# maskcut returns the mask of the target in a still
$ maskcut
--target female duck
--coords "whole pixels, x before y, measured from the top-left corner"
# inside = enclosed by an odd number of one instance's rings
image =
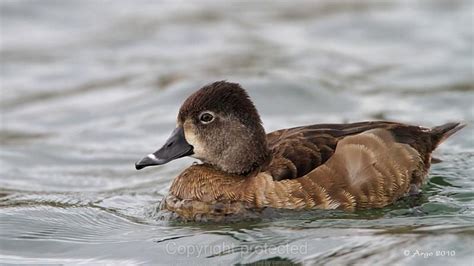
[[[305,209],[332,209],[351,210],[383,207],[410,193],[416,193],[426,177],[431,161],[431,153],[439,144],[464,126],[458,123],[449,123],[432,129],[392,122],[381,121],[346,124],[320,124],[280,130],[266,134],[256,108],[245,91],[239,84],[220,81],[206,86],[191,95],[183,104],[178,114],[177,127],[162,148],[136,163],[137,170],[154,165],[160,165],[181,157],[192,156],[200,160],[204,164],[191,166],[174,179],[168,195],[161,204],[161,208],[184,220],[221,220],[225,217],[237,215],[257,214],[266,208]]]

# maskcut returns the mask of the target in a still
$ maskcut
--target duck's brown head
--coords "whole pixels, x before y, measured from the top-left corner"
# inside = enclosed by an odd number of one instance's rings
[[[184,102],[179,111],[176,128],[163,147],[136,163],[136,168],[141,169],[148,166],[164,164],[172,160],[186,156],[192,156],[222,171],[233,174],[246,175],[266,165],[270,159],[270,152],[267,145],[266,136],[259,114],[247,93],[239,84],[224,81],[220,81],[205,86],[193,94]]]

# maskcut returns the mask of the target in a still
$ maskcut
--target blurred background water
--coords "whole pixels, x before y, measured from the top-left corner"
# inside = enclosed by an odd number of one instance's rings
[[[1,23],[0,239],[1,263],[118,264],[221,264],[258,262],[320,264],[346,264],[473,265],[474,218],[473,161],[474,155],[473,2],[468,0],[398,1],[227,1],[45,1],[0,1]],[[465,121],[470,125],[441,146],[435,154],[445,162],[433,166],[428,183],[421,198],[406,200],[384,209],[349,214],[325,212],[292,214],[275,219],[222,225],[178,224],[158,222],[154,218],[154,208],[167,192],[171,181],[193,159],[182,159],[164,166],[135,172],[134,162],[160,146],[174,127],[177,110],[186,96],[206,83],[223,79],[241,83],[255,101],[268,131],[304,124],[382,119],[432,126],[451,121]]]

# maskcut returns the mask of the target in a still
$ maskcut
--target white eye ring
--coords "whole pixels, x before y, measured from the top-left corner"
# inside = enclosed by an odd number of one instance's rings
[[[208,111],[207,111],[200,113],[199,118],[200,122],[204,124],[208,124],[214,121],[215,117],[215,116],[212,112]]]

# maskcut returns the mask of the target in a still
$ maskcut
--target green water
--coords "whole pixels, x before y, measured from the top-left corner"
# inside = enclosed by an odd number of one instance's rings
[[[474,245],[474,170],[474,107],[472,1],[278,1],[270,3],[202,1],[184,4],[155,1],[0,1],[1,20],[0,73],[1,77],[0,186],[0,262],[35,264],[200,264],[204,265],[257,262],[347,265],[472,265]],[[193,163],[193,159],[181,159],[163,166],[135,172],[134,162],[160,146],[174,127],[177,111],[184,98],[205,83],[223,79],[241,83],[255,101],[267,131],[306,124],[384,119],[431,126],[451,121],[464,121],[470,125],[442,145],[435,154],[445,162],[433,166],[421,196],[404,200],[384,209],[352,213],[318,211],[302,213],[283,212],[275,218],[229,224],[177,224],[156,221],[155,207],[167,192],[173,177]]]

